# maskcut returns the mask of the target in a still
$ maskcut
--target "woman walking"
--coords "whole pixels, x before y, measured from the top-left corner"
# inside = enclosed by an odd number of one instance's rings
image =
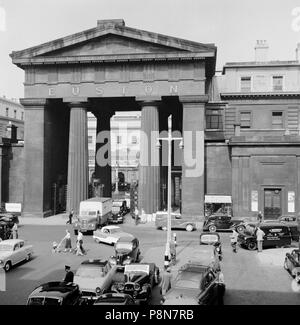
[[[65,243],[65,252],[69,251],[70,253],[72,250],[71,239],[71,235],[69,231],[67,229],[66,231],[66,236],[64,237]]]

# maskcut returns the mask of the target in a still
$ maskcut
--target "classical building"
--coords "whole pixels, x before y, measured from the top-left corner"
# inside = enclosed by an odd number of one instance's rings
[[[210,110],[223,110],[218,103],[208,104],[212,80],[215,73],[216,47],[212,44],[203,44],[127,27],[123,20],[103,20],[98,22],[97,27],[69,36],[11,54],[13,63],[25,71],[25,97],[21,100],[26,112],[25,155],[25,182],[23,215],[42,217],[49,215],[54,211],[51,196],[51,185],[59,179],[61,184],[67,184],[67,209],[78,209],[79,202],[88,197],[88,150],[87,111],[91,112],[97,119],[97,133],[110,130],[110,118],[118,111],[141,111],[141,132],[139,178],[139,207],[147,213],[156,212],[162,205],[162,184],[166,184],[167,170],[164,161],[165,150],[156,148],[158,133],[167,129],[168,116],[172,114],[174,131],[180,132],[184,138],[184,155],[182,160],[175,144],[172,173],[176,176],[181,195],[182,214],[189,216],[204,216],[205,172],[204,165],[206,159],[204,142],[206,106]],[[109,164],[96,163],[95,168],[95,175],[104,185],[104,196],[111,196],[111,160],[110,139],[97,139],[96,150],[96,157],[107,149],[109,154],[104,157]],[[209,150],[211,159],[218,159],[219,152],[213,147]],[[219,139],[211,135],[214,141]],[[218,182],[212,186],[218,187]],[[220,171],[221,179],[224,174]]]
[[[258,41],[255,47],[255,61],[249,62],[233,62],[225,64],[222,77],[218,78],[220,97],[226,104],[223,116],[224,123],[223,132],[228,144],[227,158],[223,160],[222,168],[227,176],[228,189],[226,195],[232,195],[233,208],[235,216],[256,216],[258,211],[262,211],[266,218],[275,218],[283,214],[296,215],[300,209],[300,121],[299,117],[300,107],[300,64],[298,60],[292,61],[268,61],[268,46],[266,41]]]

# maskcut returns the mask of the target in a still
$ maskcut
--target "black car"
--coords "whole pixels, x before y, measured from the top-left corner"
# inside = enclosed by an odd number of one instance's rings
[[[119,238],[115,245],[115,255],[110,257],[109,261],[113,265],[117,265],[122,267],[125,265],[135,262],[139,262],[140,256],[139,240],[136,237],[132,236],[124,236]]]
[[[54,305],[58,306],[63,305],[81,305],[81,293],[79,289],[79,286],[73,283],[59,282],[49,282],[44,284],[43,284],[36,288],[29,296],[27,301],[27,305]]]
[[[292,234],[289,227],[285,224],[280,222],[263,222],[259,224],[260,229],[265,233],[263,240],[263,248],[274,247],[281,247],[290,246],[292,241]],[[245,223],[245,230],[239,234],[238,238],[238,242],[240,246],[248,248],[250,250],[256,250],[257,246],[256,233],[258,224],[256,222],[252,223]]]
[[[131,295],[119,293],[108,293],[100,296],[97,299],[94,304],[95,305],[135,305],[135,302]]]
[[[119,224],[124,222],[124,216],[123,214],[119,212],[120,213],[115,214],[111,214],[108,219],[108,223],[111,224]]]
[[[160,275],[159,268],[153,263],[136,263],[134,264],[126,265],[124,270],[124,274],[125,278],[123,282],[117,282],[112,285],[111,291],[115,292],[128,294],[132,296],[137,304],[140,303],[147,303],[151,299],[152,291],[153,287],[159,283],[160,279]]]
[[[294,278],[299,271],[300,273],[300,251],[299,249],[295,249],[290,253],[286,253],[286,256],[284,262],[284,267]]]
[[[212,215],[211,215],[205,219],[203,226],[203,231],[215,232],[219,230],[228,230],[240,224],[243,220],[239,219],[233,219],[231,216],[222,214],[223,213],[217,213]],[[244,229],[239,229],[239,227],[237,227],[237,231],[239,232]]]

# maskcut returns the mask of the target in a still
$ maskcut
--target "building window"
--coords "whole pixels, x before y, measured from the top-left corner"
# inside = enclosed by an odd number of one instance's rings
[[[122,138],[121,136],[117,136],[117,144],[121,144]]]
[[[132,140],[131,143],[133,144],[137,144],[137,136],[132,136]]]
[[[283,129],[283,112],[278,111],[274,111],[273,113],[272,111],[272,128],[275,129]]]
[[[17,110],[14,110],[14,118],[17,119]]]
[[[251,112],[240,112],[240,124],[241,128],[251,128]]]
[[[240,87],[240,91],[243,92],[251,92],[251,77],[241,77]]]
[[[273,76],[273,91],[282,91],[283,89],[283,76]]]
[[[206,129],[223,129],[223,123],[222,116],[218,110],[208,110],[206,114]]]
[[[93,143],[93,136],[88,136],[88,143],[91,144]]]
[[[9,108],[7,106],[6,111],[6,117],[10,116],[9,115]]]

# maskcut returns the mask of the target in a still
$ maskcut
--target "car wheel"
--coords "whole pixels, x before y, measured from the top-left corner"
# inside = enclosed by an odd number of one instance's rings
[[[216,232],[217,229],[215,225],[211,225],[211,227],[210,225],[208,229],[209,231],[210,232]]]
[[[162,228],[163,231],[167,231],[167,227],[165,226],[163,227]]]
[[[31,254],[29,253],[26,257],[26,261],[29,261],[31,258]]]
[[[194,229],[193,225],[189,224],[186,226],[186,231],[190,232],[194,230]]]
[[[257,244],[255,242],[251,241],[247,243],[247,248],[250,250],[256,250],[257,248]]]
[[[285,258],[284,263],[284,268],[285,270],[289,270],[287,260],[287,258]]]
[[[7,261],[4,267],[4,270],[7,272],[10,270],[12,265],[11,266],[11,262],[8,261],[8,263]]]
[[[243,233],[245,231],[245,227],[243,226],[238,226],[237,229],[238,234],[239,233]]]

